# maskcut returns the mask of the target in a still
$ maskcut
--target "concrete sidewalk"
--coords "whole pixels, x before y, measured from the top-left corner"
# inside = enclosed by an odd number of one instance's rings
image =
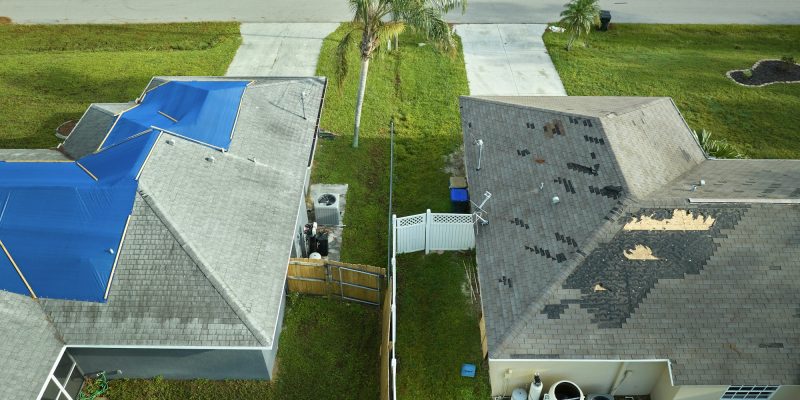
[[[462,39],[467,75],[471,95],[515,96],[538,95],[565,96],[566,92],[542,40],[542,36],[546,28],[545,24],[468,24],[456,26],[456,31]]]
[[[242,36],[242,43],[228,69],[226,76],[316,76],[316,65],[324,38],[338,27],[339,23],[243,23],[240,29]]]

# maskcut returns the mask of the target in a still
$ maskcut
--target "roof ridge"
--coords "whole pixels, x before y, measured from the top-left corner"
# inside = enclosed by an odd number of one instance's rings
[[[138,191],[144,201],[151,209],[175,238],[179,245],[194,262],[234,312],[253,335],[259,343],[265,346],[272,347],[272,341],[251,317],[248,311],[244,309],[242,304],[225,283],[207,264],[179,230],[175,226],[167,215],[160,207],[144,186],[140,181]]]
[[[535,314],[540,313],[545,304],[545,300],[549,298],[556,291],[560,289],[562,284],[601,242],[602,236],[608,236],[609,240],[622,228],[618,226],[618,220],[633,208],[637,207],[638,203],[627,196],[621,200],[622,204],[619,215],[606,220],[594,230],[592,234],[588,239],[585,246],[580,249],[583,254],[579,253],[575,253],[576,257],[567,265],[553,282],[537,299],[526,306],[526,311],[518,317],[516,321],[506,331],[508,332],[495,348],[496,352],[506,352],[508,348],[522,332],[523,328]]]
[[[669,98],[670,97],[639,97],[645,99],[650,99],[650,101],[639,103],[622,110],[609,112],[609,113],[602,116],[598,117],[600,119],[613,118],[617,116],[621,116],[629,114],[650,107],[654,104]]]
[[[609,117],[625,115],[640,110],[665,99],[671,99],[670,97],[662,96],[646,96],[642,97],[638,96],[480,96],[462,95],[461,97],[502,105],[523,109],[534,110],[569,115],[574,115],[589,118],[603,119]],[[640,103],[620,111],[611,111],[603,115],[591,115],[587,113],[571,110],[565,110],[561,108],[540,106],[511,102],[513,98],[523,99],[544,98],[563,98],[568,97],[572,99],[609,97],[622,98],[626,98],[649,99],[649,101]]]

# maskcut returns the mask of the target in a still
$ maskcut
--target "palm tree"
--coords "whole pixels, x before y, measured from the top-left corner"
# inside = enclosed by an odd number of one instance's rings
[[[709,156],[722,159],[744,159],[748,158],[746,154],[742,152],[732,144],[723,139],[711,139],[711,132],[704,129],[699,132],[695,130],[693,132],[702,150]]]
[[[600,8],[596,0],[573,0],[565,5],[565,9],[560,14],[561,18],[560,23],[565,30],[570,35],[566,50],[570,50],[575,39],[589,34],[593,25],[595,26],[599,24],[599,16]]]
[[[450,49],[454,48],[450,27],[442,18],[443,13],[442,9],[423,0],[349,0],[354,16],[353,20],[350,24],[350,29],[341,40],[337,48],[337,67],[336,72],[340,85],[348,72],[347,53],[356,42],[360,32],[359,50],[361,58],[361,71],[357,98],[354,129],[353,148],[358,147],[358,143],[361,113],[366,86],[369,63],[374,54],[380,50],[380,46],[395,35],[402,33],[407,27],[423,33],[438,46],[444,49]],[[390,16],[396,20],[390,20]]]
[[[466,12],[467,0],[415,0],[423,5],[427,2],[428,6],[438,10],[444,15],[460,6],[462,15]],[[394,34],[394,48],[399,50],[399,34]],[[392,18],[393,21],[399,21],[399,16],[395,13],[393,13]],[[390,43],[390,49],[391,47],[391,41]]]

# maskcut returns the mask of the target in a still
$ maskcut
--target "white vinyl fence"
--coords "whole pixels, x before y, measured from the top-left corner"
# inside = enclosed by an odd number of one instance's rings
[[[395,216],[393,221],[396,244],[396,254],[400,254],[424,250],[426,252],[441,250],[465,250],[474,248],[475,242],[472,214],[434,213],[427,209],[426,213],[399,218]]]

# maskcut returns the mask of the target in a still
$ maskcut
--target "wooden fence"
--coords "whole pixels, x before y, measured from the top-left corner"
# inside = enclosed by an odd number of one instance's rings
[[[382,307],[382,338],[380,350],[380,366],[381,376],[380,380],[381,400],[388,400],[392,397],[390,388],[393,386],[393,376],[391,367],[391,363],[394,345],[394,341],[392,337],[392,299],[393,293],[392,278],[390,278],[385,295],[385,298]]]
[[[380,304],[383,299],[382,295],[386,290],[386,269],[367,265],[351,264],[327,260],[307,259],[291,259],[289,262],[287,279],[289,291],[315,295],[342,297],[343,299],[376,305]]]

